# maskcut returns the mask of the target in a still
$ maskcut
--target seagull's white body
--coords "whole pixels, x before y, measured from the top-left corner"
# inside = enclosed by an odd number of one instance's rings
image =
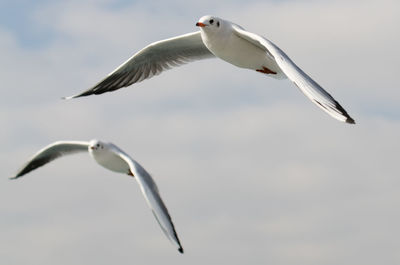
[[[78,141],[59,141],[49,145],[39,151],[24,165],[12,179],[19,178],[33,170],[46,164],[62,156],[80,152],[89,152],[92,158],[100,165],[112,171],[129,175],[135,177],[146,200],[162,230],[167,237],[176,247],[183,254],[183,250],[168,211],[160,196],[158,188],[151,176],[143,167],[118,147],[111,143],[106,143],[96,140],[91,140],[90,142]]]
[[[217,57],[240,68],[245,68],[255,70],[263,69],[263,66],[277,73],[270,76],[276,78],[285,78],[284,74],[271,56],[262,49],[235,34],[233,28],[235,26],[239,28],[239,26],[227,21],[221,20],[220,22],[219,31],[215,32],[208,30],[207,26],[201,27],[201,37],[206,47]],[[234,43],[234,45],[230,44]]]
[[[165,70],[196,60],[217,57],[236,66],[257,71],[278,79],[288,78],[315,104],[335,119],[349,123],[355,123],[340,104],[326,91],[295,64],[282,50],[269,40],[259,35],[247,31],[238,25],[214,16],[203,16],[196,25],[201,28],[200,32],[195,32],[156,42],[149,45],[138,52],[112,72],[105,78],[93,87],[79,94],[65,98],[68,99],[113,91],[144,80],[160,73]]]
[[[89,148],[89,152],[90,154],[97,163],[106,168],[112,171],[120,173],[128,174],[132,173],[129,165],[126,160],[122,158],[120,154],[124,152],[112,144],[111,143],[107,143],[107,148],[101,149],[97,149]]]

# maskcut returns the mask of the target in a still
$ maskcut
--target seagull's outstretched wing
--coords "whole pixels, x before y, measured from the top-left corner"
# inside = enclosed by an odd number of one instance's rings
[[[355,122],[348,114],[344,108],[327,92],[296,65],[280,48],[270,41],[256,34],[244,30],[240,27],[236,25],[233,25],[233,29],[235,33],[242,38],[265,50],[270,55],[273,57],[278,65],[287,77],[314,103],[334,118],[347,123],[354,124]]]
[[[20,177],[31,171],[48,163],[62,156],[79,152],[87,152],[89,144],[88,142],[78,141],[58,141],[45,147],[36,153],[11,179],[15,179]]]
[[[173,223],[170,215],[160,195],[156,184],[149,173],[138,163],[120,150],[119,154],[129,165],[131,172],[137,181],[146,200],[162,230],[167,237],[177,248],[180,253],[183,253],[183,249],[180,242]]]
[[[207,48],[203,43],[200,31],[152,43],[138,52],[112,72],[105,78],[93,87],[79,94],[69,97],[64,98],[67,99],[96,94],[100,94],[113,91],[147,79],[159,74],[163,71],[192,61],[215,57]]]

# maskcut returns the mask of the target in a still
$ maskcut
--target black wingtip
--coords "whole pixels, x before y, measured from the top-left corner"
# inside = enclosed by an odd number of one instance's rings
[[[346,120],[346,123],[352,124],[356,124],[355,120],[353,119],[349,116],[348,116]]]
[[[339,110],[342,115],[346,117],[346,118],[345,122],[349,124],[355,124],[355,120],[352,118],[350,116],[344,108],[336,101],[335,102],[335,106],[337,110]]]
[[[19,178],[19,176],[15,176],[13,177],[9,177],[10,180],[14,180],[18,178]]]
[[[181,247],[177,250],[182,254],[184,254],[184,251],[182,247]]]

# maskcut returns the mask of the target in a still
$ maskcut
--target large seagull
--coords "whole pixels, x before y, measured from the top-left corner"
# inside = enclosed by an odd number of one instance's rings
[[[135,54],[93,87],[81,93],[65,98],[68,99],[114,91],[152,77],[159,74],[163,71],[189,62],[203,59],[217,57],[236,66],[253,70],[278,79],[288,78],[313,102],[319,107],[337,120],[352,124],[356,123],[341,105],[327,92],[302,70],[276,45],[267,39],[257,34],[246,31],[238,25],[217,17],[208,15],[203,17],[195,24],[201,29],[199,31],[182,35],[172,38],[155,42],[147,46]]]

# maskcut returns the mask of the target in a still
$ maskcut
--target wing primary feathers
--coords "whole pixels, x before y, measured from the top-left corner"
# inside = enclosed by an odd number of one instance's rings
[[[48,162],[48,158],[42,157],[43,158],[39,158],[29,163],[15,176],[9,178],[12,180],[19,178],[28,173],[44,165]]]
[[[159,74],[163,71],[193,61],[215,57],[204,44],[202,40],[200,31],[191,33],[160,41],[155,42],[147,46],[135,54],[112,72],[108,76],[91,88],[76,95],[68,97],[64,97],[64,99],[69,99],[92,95],[93,94],[98,95],[106,92],[110,92],[125,87],[152,77]]]
[[[56,159],[65,155],[73,154],[79,152],[88,152],[88,142],[72,141],[58,141],[47,146],[38,151],[28,162],[26,162],[16,174],[15,176],[9,179],[16,179]]]

